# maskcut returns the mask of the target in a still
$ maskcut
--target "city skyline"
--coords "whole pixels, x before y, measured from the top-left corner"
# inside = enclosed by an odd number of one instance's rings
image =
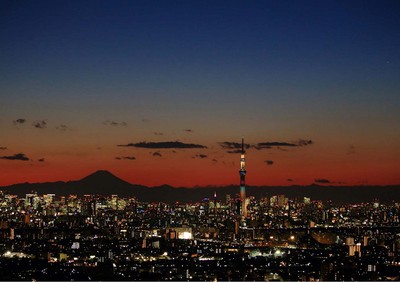
[[[196,186],[237,184],[241,136],[246,138],[246,168],[250,173],[245,181],[250,185],[307,185],[314,183],[329,185],[400,185],[400,116],[398,110],[400,103],[400,39],[399,4],[395,1],[354,1],[254,2],[250,4],[238,1],[142,2],[121,1],[114,3],[104,1],[62,2],[41,1],[33,3],[6,1],[1,4],[0,31],[2,35],[0,77],[0,186],[26,182],[68,181],[78,179],[100,169],[112,171],[128,182],[152,186],[166,184],[191,187]]]

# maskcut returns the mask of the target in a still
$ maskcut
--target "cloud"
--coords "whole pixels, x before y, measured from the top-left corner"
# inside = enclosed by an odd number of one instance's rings
[[[352,145],[351,144],[347,150],[346,154],[349,155],[355,154],[356,153],[355,148],[356,147]]]
[[[62,124],[62,125],[56,127],[56,129],[61,131],[65,131],[69,129],[68,126]]]
[[[296,144],[284,142],[261,142],[263,143],[257,143],[259,144],[255,145],[255,148],[259,150],[262,149],[269,149],[275,147],[293,147],[297,146]]]
[[[212,162],[217,163],[218,161],[218,160],[214,158],[213,160],[212,158]]]
[[[161,132],[154,132],[154,135],[159,136],[165,135]]]
[[[44,120],[39,120],[41,121],[36,121],[31,124],[36,128],[41,129],[43,129],[47,127],[47,122]]]
[[[232,142],[227,141],[223,142],[218,142],[218,143],[223,149],[227,150],[227,153],[241,153],[242,144],[237,142]],[[245,149],[249,149],[251,147],[250,144],[246,144],[246,142],[244,145]]]
[[[314,183],[327,184],[331,183],[331,181],[327,179],[315,179],[314,181],[316,182]]]
[[[0,147],[0,150],[7,150],[7,147]]]
[[[17,119],[13,121],[14,125],[23,124],[26,122],[26,119],[22,118],[18,118],[20,119]]]
[[[170,149],[172,148],[177,149],[181,149],[202,148],[206,148],[208,147],[198,144],[184,143],[177,141],[167,141],[165,142],[145,142],[131,143],[124,145],[116,145],[119,147],[135,147],[140,148],[161,149]]]
[[[286,180],[289,182],[293,182],[293,179],[289,178]]]
[[[197,154],[192,158],[199,158],[204,159],[202,158],[207,158],[208,156],[204,154]]]
[[[270,160],[265,160],[264,162],[268,165],[273,165],[274,163],[274,161]]]
[[[243,152],[242,151],[241,149],[237,149],[233,150],[228,150],[227,153],[235,154],[239,154]]]
[[[295,142],[297,146],[303,146],[312,145],[314,142],[311,140],[299,139]]]
[[[44,162],[46,160],[44,158],[40,158],[39,160],[38,158],[38,162]]]
[[[161,153],[157,151],[158,152],[155,152],[151,155],[155,156],[162,157],[162,154]]]
[[[143,122],[149,122],[149,119],[144,119],[146,118],[140,120]]]
[[[19,154],[15,154],[11,156],[1,156],[0,159],[13,160],[27,161],[30,160],[26,155],[22,153],[17,153]]]
[[[191,129],[185,129],[184,131],[189,133],[193,133],[194,131]]]
[[[103,125],[118,126],[127,126],[127,123],[125,122],[118,122],[110,120],[107,120],[102,123]]]
[[[279,142],[275,141],[271,142],[264,142],[258,143],[253,147],[259,150],[264,149],[270,149],[275,147],[279,148],[284,147],[300,147],[309,145],[313,144],[313,140],[299,139],[297,141],[291,142]]]
[[[135,160],[137,159],[133,156],[126,156],[124,157],[115,157],[115,159],[120,160]]]

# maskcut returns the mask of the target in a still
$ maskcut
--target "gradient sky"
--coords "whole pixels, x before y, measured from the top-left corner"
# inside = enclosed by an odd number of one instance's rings
[[[340,185],[400,184],[400,1],[70,1],[12,1],[0,2],[0,185],[19,183],[79,179],[96,170],[105,169],[130,182],[148,185],[170,184],[178,186],[238,184],[239,156],[221,142],[240,142],[242,135],[251,147],[247,151],[247,184],[252,185],[286,185],[320,183]],[[146,148],[131,146],[117,146],[142,142],[176,142],[207,146],[207,148]],[[261,149],[259,143],[273,144]]]

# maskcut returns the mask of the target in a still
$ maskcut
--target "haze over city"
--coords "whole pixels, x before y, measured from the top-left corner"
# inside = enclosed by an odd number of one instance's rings
[[[248,185],[308,185],[314,183],[325,185],[394,185],[400,183],[400,94],[400,35],[399,3],[395,1],[242,1],[37,1],[31,2],[3,1],[0,5],[1,58],[0,73],[0,186],[17,183],[78,180],[98,170],[108,170],[130,183],[149,185],[198,186],[238,184],[239,146],[242,135],[246,139],[247,181]]]

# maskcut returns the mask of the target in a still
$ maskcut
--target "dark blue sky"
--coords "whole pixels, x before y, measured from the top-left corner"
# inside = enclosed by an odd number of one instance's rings
[[[318,78],[328,79],[351,74],[360,80],[374,73],[367,68],[388,69],[387,62],[395,63],[399,58],[399,3],[395,1],[266,1],[255,1],[251,3],[244,1],[87,1],[39,1],[35,2],[3,1],[1,18],[3,43],[1,49],[6,68],[1,73],[14,75],[13,71],[35,71],[56,75],[54,69],[68,73],[73,70],[83,75],[90,73],[101,77],[103,72],[117,77],[125,73],[158,79],[157,75],[166,79],[186,74],[185,79],[199,75],[212,75],[240,77],[248,75],[244,79],[257,79],[272,75],[281,76],[282,72],[291,76],[302,77],[310,72]]]

